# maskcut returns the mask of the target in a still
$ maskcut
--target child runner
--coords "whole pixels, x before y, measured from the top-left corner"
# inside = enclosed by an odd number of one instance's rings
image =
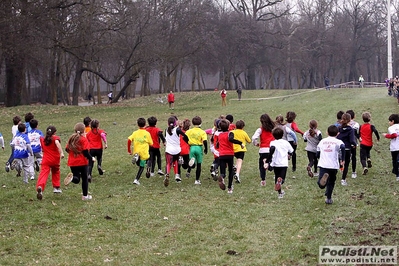
[[[357,178],[356,166],[357,162],[356,154],[357,150],[357,145],[358,145],[357,141],[359,138],[359,123],[354,120],[355,118],[355,112],[352,110],[348,110],[346,113],[350,114],[351,118],[351,120],[349,124],[354,130],[356,145],[352,150],[351,148],[351,153],[352,169],[352,173],[351,177],[353,178]]]
[[[291,140],[292,138],[294,142],[296,145],[298,142],[298,140],[295,132],[289,127],[288,127],[286,122],[284,122],[284,118],[282,115],[278,115],[276,118],[275,122],[275,126],[277,126],[283,129],[283,139],[288,141],[288,137],[289,135]]]
[[[32,150],[34,155],[32,158],[33,160],[32,164],[34,164],[35,168],[35,170],[38,172],[40,169],[39,165],[40,167],[42,160],[42,149],[40,139],[45,136],[44,135],[42,131],[38,129],[37,130],[38,122],[35,118],[30,121],[31,130],[28,134],[29,139],[31,143]],[[34,175],[33,178],[34,180]]]
[[[107,150],[107,133],[103,130],[99,128],[100,123],[97,119],[93,119],[90,124],[91,128],[86,135],[86,137],[89,143],[89,148],[90,154],[91,156],[96,158],[97,164],[97,169],[99,173],[99,175],[103,175],[104,171],[102,168],[102,164],[103,148]],[[88,178],[88,182],[92,182],[92,170],[94,165],[93,161],[89,160]]]
[[[233,179],[234,149],[233,144],[239,144],[243,150],[244,146],[242,142],[234,138],[234,133],[231,131],[229,131],[229,126],[230,122],[226,119],[222,119],[219,123],[219,128],[220,126],[221,131],[218,136],[215,145],[219,152],[220,174],[218,179],[219,183],[219,187],[223,190],[227,189],[225,185],[224,179],[226,175],[226,165],[228,169],[228,192],[230,195],[233,191]]]
[[[26,127],[26,133],[29,133],[32,129],[30,125],[30,121],[35,118],[34,117],[34,116],[31,112],[27,112],[29,113],[26,113],[24,118]]]
[[[179,162],[178,165],[179,165],[178,172],[181,177],[181,168],[186,169],[187,169],[186,176],[187,178],[190,177],[191,168],[188,166],[189,160],[190,147],[189,144],[184,141],[182,135],[180,135],[180,142],[181,150],[179,158]],[[191,123],[189,119],[183,119],[185,120],[178,121],[179,126],[183,133],[190,129]]]
[[[268,114],[263,114],[260,118],[261,127],[256,130],[251,139],[254,145],[259,147],[259,168],[261,181],[260,183],[261,187],[266,185],[266,170],[264,166],[266,160],[269,154],[270,150],[270,142],[275,139],[272,134],[272,131],[275,126],[275,124]]]
[[[396,181],[399,181],[399,171],[398,167],[399,151],[399,115],[397,114],[391,114],[388,119],[389,122],[388,133],[383,133],[383,137],[390,139],[390,149],[392,161],[392,167],[393,165],[392,171],[396,176]]]
[[[337,112],[336,116],[337,120],[334,125],[339,128],[341,125],[342,114],[343,116],[344,112],[341,110]]]
[[[30,165],[30,161],[29,157],[34,155],[31,146],[30,141],[26,132],[26,125],[21,122],[18,126],[18,131],[11,143],[11,144],[14,149],[13,157],[16,162],[17,166],[16,165],[17,170],[22,168],[24,172],[23,182],[27,184],[29,177],[35,176],[34,175],[33,171],[33,167],[34,166]]]
[[[150,133],[153,143],[153,145],[149,147],[149,153],[150,157],[147,163],[147,168],[146,177],[149,178],[150,176],[154,176],[154,171],[156,163],[158,167],[158,174],[160,175],[164,175],[163,171],[161,170],[162,168],[162,161],[160,149],[160,139],[165,147],[165,138],[163,135],[162,130],[156,127],[157,122],[157,118],[153,116],[147,119],[148,123],[148,127],[146,127],[146,130]]]
[[[265,169],[269,169],[269,164],[273,168],[275,176],[275,191],[277,191],[279,199],[283,198],[285,193],[281,188],[282,184],[284,184],[288,167],[288,161],[291,155],[293,154],[294,150],[290,143],[286,140],[283,139],[284,131],[279,127],[275,127],[272,132],[273,136],[276,139],[270,142],[270,152],[264,166]]]
[[[133,154],[132,163],[137,165],[139,168],[135,179],[132,184],[140,185],[139,179],[144,170],[146,163],[150,156],[149,153],[149,148],[153,143],[150,133],[145,129],[146,121],[144,118],[139,118],[137,121],[138,129],[131,134],[128,138],[127,146],[128,152],[131,156]],[[133,142],[133,152],[131,150],[131,146]]]
[[[215,145],[216,141],[217,143],[217,138],[221,131],[219,124],[221,120],[222,119],[215,119],[214,123],[214,127],[212,130],[210,141],[210,149],[212,153],[214,158],[210,168],[211,176],[215,182],[216,181],[218,180],[218,173],[219,173],[218,169],[220,164],[219,161],[219,152]]]
[[[65,157],[60,143],[60,137],[55,135],[57,129],[53,126],[49,126],[46,130],[46,136],[41,138],[40,139],[41,145],[43,152],[43,157],[41,165],[41,169],[36,186],[37,195],[37,199],[41,200],[43,196],[43,192],[45,188],[48,177],[51,170],[52,177],[53,193],[62,193],[62,190],[60,188],[60,159]]]
[[[309,129],[305,132],[303,136],[304,140],[307,144],[305,150],[307,151],[308,163],[307,168],[307,172],[309,177],[317,176],[317,174],[318,160],[316,155],[317,151],[317,146],[321,139],[322,139],[322,135],[321,131],[317,129],[318,124],[316,120],[310,120],[309,123]],[[314,167],[314,172],[312,171],[312,167]]]
[[[340,140],[335,137],[338,135],[338,128],[334,125],[329,126],[327,132],[329,136],[321,140],[317,147],[317,156],[319,159],[318,167],[319,165],[319,173],[318,184],[321,189],[326,188],[325,196],[326,196],[325,204],[333,204],[332,196],[333,190],[335,185],[336,177],[338,170],[344,164],[343,159],[346,155],[345,147],[344,143]]]
[[[71,135],[67,142],[65,150],[68,154],[68,165],[72,173],[69,173],[64,180],[64,185],[68,186],[71,182],[79,185],[80,179],[82,180],[82,200],[91,200],[92,196],[88,194],[88,169],[89,161],[96,161],[95,157],[91,157],[89,150],[89,143],[85,135],[85,125],[82,123],[77,123],[74,127],[74,131],[75,133]]]
[[[229,131],[231,131],[235,129],[236,127],[237,126],[233,123],[234,119],[233,115],[229,114],[227,115],[226,116],[226,120],[230,121],[229,122]]]
[[[248,136],[247,132],[244,131],[245,123],[243,120],[238,120],[235,127],[236,129],[232,131],[235,139],[241,141],[242,145],[235,144],[233,145],[234,151],[234,156],[236,159],[236,168],[235,172],[233,176],[237,183],[241,183],[240,176],[240,174],[244,157],[246,150],[247,152],[246,144],[252,142],[251,138]]]
[[[296,113],[292,111],[288,111],[286,115],[287,126],[292,130],[298,133],[300,133],[303,137],[304,132],[301,131],[298,127],[295,121],[296,117]],[[292,155],[292,171],[295,172],[296,170],[296,154],[297,144],[294,139],[292,139],[288,134],[287,139],[291,145],[293,147],[294,151]]]
[[[164,180],[164,185],[166,188],[169,184],[169,179],[171,168],[173,167],[175,175],[175,180],[178,184],[182,181],[178,170],[179,165],[178,162],[180,156],[181,148],[180,140],[180,136],[182,136],[184,141],[188,144],[188,139],[185,133],[181,129],[181,128],[177,126],[177,122],[176,118],[172,116],[168,120],[168,127],[165,134],[166,138],[165,156],[166,160],[166,172]]]
[[[85,133],[88,133],[91,129],[91,123],[92,119],[91,118],[87,116],[87,118],[86,116],[83,120],[83,122],[85,126]]]
[[[226,106],[227,104],[226,100],[227,92],[224,88],[223,88],[220,93],[222,100],[222,106]]]
[[[380,137],[378,132],[375,127],[375,126],[370,123],[371,119],[371,114],[368,112],[363,112],[362,117],[364,124],[361,125],[359,129],[360,141],[360,159],[363,169],[363,175],[367,175],[368,169],[372,167],[370,152],[373,146],[373,139],[372,134],[374,133],[378,142],[380,139]],[[367,161],[367,166],[366,164]]]
[[[345,144],[346,153],[344,158],[345,162],[344,167],[342,174],[342,176],[341,185],[346,186],[347,184],[346,178],[348,171],[351,158],[351,151],[355,146],[356,148],[356,143],[355,136],[353,128],[349,125],[351,118],[351,116],[347,113],[346,113],[342,115],[341,124],[339,128],[339,133],[337,137],[339,139]]]
[[[207,143],[207,136],[204,130],[201,129],[202,120],[200,116],[195,116],[192,120],[193,128],[186,131],[186,134],[189,139],[190,151],[190,155],[189,168],[195,168],[195,164],[197,166],[196,173],[196,179],[194,184],[199,185],[201,184],[200,178],[201,174],[201,168],[203,160],[203,153],[207,154],[208,150]],[[202,148],[204,149],[202,152]]]
[[[174,91],[170,91],[170,93],[169,93],[167,98],[169,106],[169,109],[174,109],[174,105],[175,99],[173,92]]]
[[[6,161],[6,166],[5,168],[6,172],[9,172],[11,168],[12,171],[15,168],[16,162],[13,166],[14,156],[14,146],[11,145],[11,153],[9,158],[7,162]],[[13,139],[17,133],[18,131],[18,126],[21,122],[21,118],[19,116],[15,116],[13,119],[12,134],[12,138],[10,144],[11,144]],[[22,170],[18,168],[17,170],[19,170],[17,176],[20,176],[20,170]]]

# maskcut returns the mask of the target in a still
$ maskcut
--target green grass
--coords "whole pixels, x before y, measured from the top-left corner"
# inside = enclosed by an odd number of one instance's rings
[[[372,149],[373,166],[366,177],[361,175],[361,166],[358,158],[358,179],[348,179],[349,186],[343,187],[337,182],[333,197],[335,204],[328,206],[324,204],[324,191],[319,189],[315,179],[310,179],[306,173],[307,158],[302,138],[297,151],[298,169],[293,180],[290,169],[284,187],[286,194],[283,200],[277,200],[277,193],[273,190],[272,173],[268,172],[266,187],[259,187],[258,148],[248,145],[241,176],[242,184],[236,185],[232,196],[221,190],[208,174],[212,158],[210,154],[205,156],[201,186],[195,186],[193,176],[179,184],[172,182],[167,189],[163,185],[162,178],[157,176],[147,179],[143,174],[140,187],[132,185],[138,168],[132,165],[126,148],[127,138],[136,128],[137,117],[157,116],[159,128],[165,129],[171,113],[168,106],[155,102],[156,95],[126,101],[116,104],[84,107],[68,106],[22,106],[0,109],[0,130],[8,143],[11,135],[12,117],[31,111],[39,121],[39,128],[43,130],[50,124],[56,125],[64,147],[76,122],[81,122],[86,115],[100,120],[100,125],[108,134],[108,148],[104,153],[103,169],[107,172],[101,177],[94,171],[93,182],[88,186],[94,200],[87,202],[81,201],[81,185],[62,186],[63,195],[53,195],[50,177],[41,202],[36,199],[35,181],[26,185],[12,172],[1,171],[0,254],[0,265],[238,265],[317,265],[319,245],[396,245],[399,241],[399,188],[391,169],[389,141],[383,138]],[[203,118],[202,128],[210,128],[215,118],[222,114],[233,114],[235,120],[242,119],[246,124],[245,129],[251,137],[259,125],[260,114],[267,113],[273,117],[291,111],[296,111],[299,128],[306,131],[309,119],[317,119],[324,137],[328,126],[336,121],[336,111],[352,109],[356,111],[356,120],[361,124],[361,112],[371,111],[373,122],[380,133],[386,132],[389,114],[397,112],[397,100],[387,96],[384,88],[366,89],[339,89],[327,92],[322,90],[306,93],[302,90],[279,91],[261,90],[243,92],[243,99],[287,96],[268,100],[244,100],[238,103],[234,92],[229,93],[227,107],[221,107],[219,92],[203,92],[177,93],[174,114],[181,118],[191,118],[197,114]],[[0,153],[0,162],[6,162],[11,149],[6,144],[6,150]],[[69,170],[63,158],[61,171],[63,179]],[[235,255],[227,254],[230,249]]]

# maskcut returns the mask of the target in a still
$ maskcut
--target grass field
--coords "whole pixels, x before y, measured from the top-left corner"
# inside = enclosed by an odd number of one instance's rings
[[[165,129],[171,112],[166,104],[158,103],[155,95],[126,101],[116,104],[79,107],[75,106],[22,106],[0,109],[0,129],[8,145],[11,136],[12,116],[33,112],[43,132],[49,124],[56,125],[63,147],[73,131],[73,126],[87,116],[100,120],[100,127],[108,132],[108,149],[104,151],[103,167],[105,174],[100,176],[94,171],[89,190],[93,197],[92,201],[81,201],[81,185],[62,186],[63,195],[53,195],[50,177],[42,201],[36,200],[35,181],[25,184],[11,172],[1,170],[0,255],[0,265],[317,265],[319,245],[396,245],[399,241],[399,185],[391,171],[391,159],[388,140],[382,138],[372,149],[373,166],[366,177],[362,175],[358,153],[357,179],[348,178],[348,186],[344,187],[338,181],[333,195],[334,205],[324,204],[324,191],[319,189],[314,178],[308,178],[306,171],[307,160],[304,141],[300,138],[297,152],[298,170],[294,173],[289,170],[284,188],[286,196],[279,200],[274,189],[273,174],[268,172],[266,187],[261,187],[258,169],[258,148],[249,144],[241,175],[242,183],[236,184],[232,196],[222,191],[209,175],[209,167],[213,158],[211,154],[206,155],[201,178],[203,184],[195,187],[193,176],[179,184],[173,182],[165,189],[161,177],[142,178],[140,186],[132,185],[138,167],[132,165],[126,148],[127,138],[136,128],[136,118],[154,116],[158,117],[158,127]],[[316,119],[325,138],[327,127],[335,122],[337,111],[352,109],[356,111],[356,120],[362,125],[361,115],[365,110],[372,113],[372,122],[381,134],[388,129],[388,116],[398,110],[396,99],[387,96],[385,88],[365,88],[310,91],[306,93],[302,90],[279,91],[261,90],[243,92],[243,101],[236,101],[236,92],[229,92],[227,107],[222,107],[218,92],[191,92],[175,94],[176,102],[173,112],[178,118],[191,118],[196,115],[202,116],[202,129],[212,128],[213,120],[222,114],[233,114],[234,120],[243,119],[246,124],[245,130],[251,136],[260,125],[259,116],[267,112],[272,118],[291,110],[297,113],[296,122],[301,130],[307,130],[309,119]],[[10,153],[10,148],[7,144],[5,151],[0,151],[0,163],[5,163]],[[61,161],[62,180],[69,171],[66,158]],[[269,100],[244,100],[250,98],[263,98],[277,97]]]

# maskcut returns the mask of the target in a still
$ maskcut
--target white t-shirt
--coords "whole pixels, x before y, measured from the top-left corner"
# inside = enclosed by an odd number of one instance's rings
[[[278,139],[280,140],[274,140],[270,142],[270,147],[274,146],[275,150],[272,156],[272,159],[271,166],[276,167],[288,167],[288,153],[293,153],[293,149],[291,145],[288,141],[283,139]]]
[[[323,168],[330,169],[339,169],[340,167],[339,161],[340,155],[340,148],[342,144],[344,147],[344,143],[340,140],[335,137],[328,136],[320,141],[318,145],[317,144],[317,149],[320,153],[320,158],[318,162],[318,166]]]
[[[176,127],[172,129],[172,135],[170,135],[166,130],[165,135],[166,143],[165,152],[172,155],[176,155],[180,153],[181,152],[180,141],[180,136],[176,133],[177,127]]]
[[[399,128],[399,124],[394,124],[388,128],[388,134],[391,134],[396,133],[398,136],[398,137],[395,138],[390,140],[390,151],[398,151],[399,149]]]

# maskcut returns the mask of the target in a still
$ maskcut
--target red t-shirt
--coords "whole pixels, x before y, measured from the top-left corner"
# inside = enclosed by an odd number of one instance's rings
[[[103,147],[103,145],[101,135],[103,133],[105,133],[105,131],[101,129],[97,129],[95,128],[86,133],[86,137],[89,143],[90,150],[91,149],[102,149]]]
[[[160,132],[162,132],[159,128],[151,126],[147,126],[149,127],[146,127],[146,132],[147,130],[150,134],[153,142],[152,148],[160,148],[159,133]]]
[[[234,155],[234,152],[233,143],[229,141],[229,136],[230,132],[228,131],[226,132],[220,132],[217,141],[219,144],[219,149],[218,147],[219,155],[220,156]]]
[[[89,143],[86,137],[81,136],[79,139],[78,143],[79,151],[80,151],[75,157],[75,153],[74,155],[73,151],[69,150],[68,155],[68,166],[84,166],[88,165],[88,159],[84,156],[83,151],[86,150],[88,151],[89,149]],[[68,144],[67,143],[66,148],[68,148]]]
[[[60,154],[55,142],[57,139],[60,143],[60,137],[58,136],[53,135],[52,138],[51,142],[49,145],[45,145],[43,136],[40,139],[40,141],[43,153],[42,163],[40,164],[45,165],[50,165],[48,166],[56,165],[60,165]]]
[[[190,150],[190,147],[188,143],[187,143],[183,140],[183,136],[181,134],[180,136],[180,144],[181,150],[180,155],[188,155]],[[186,132],[182,130],[184,134]]]
[[[174,102],[175,101],[174,94],[173,93],[169,93],[168,96],[168,102]]]
[[[272,134],[272,132],[267,131],[262,128],[262,129],[260,137],[260,145],[258,145],[262,148],[266,148],[270,147],[270,142],[275,139],[274,138]]]

